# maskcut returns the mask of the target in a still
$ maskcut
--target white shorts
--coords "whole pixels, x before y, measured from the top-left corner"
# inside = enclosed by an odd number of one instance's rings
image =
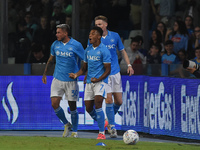
[[[94,98],[96,95],[100,95],[104,97],[105,98],[107,98],[107,94],[106,90],[107,92],[107,87],[108,87],[107,83],[100,81],[102,82],[92,83],[87,83],[85,88],[84,99],[85,101],[90,100],[94,100]]]
[[[108,80],[108,86],[107,93],[118,93],[122,92],[122,84],[120,72],[116,73],[118,74],[113,75],[109,75]]]
[[[58,80],[54,78],[51,85],[51,97],[63,97],[63,94],[65,94],[65,99],[67,99],[69,101],[78,101],[79,97],[79,87],[77,81],[70,81],[66,82]]]

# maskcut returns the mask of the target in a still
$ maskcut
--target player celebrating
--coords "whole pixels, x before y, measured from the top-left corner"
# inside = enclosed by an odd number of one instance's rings
[[[82,68],[76,73],[70,73],[70,77],[74,79],[81,75],[87,71],[86,85],[85,89],[84,98],[86,109],[86,110],[91,116],[93,118],[97,121],[99,129],[99,133],[97,139],[106,139],[104,129],[104,123],[105,117],[102,108],[103,99],[107,96],[106,92],[108,80],[108,75],[110,74],[111,66],[111,57],[110,53],[104,44],[101,43],[101,37],[103,32],[101,28],[99,27],[93,27],[89,35],[89,40],[91,45],[90,46],[86,48],[84,58],[84,63]],[[95,105],[95,111],[93,107],[93,106]]]
[[[106,45],[106,46],[109,50],[111,54],[111,72],[108,79],[108,87],[106,103],[106,113],[107,117],[105,125],[107,128],[111,138],[116,138],[117,136],[117,132],[115,128],[115,118],[114,116],[118,111],[122,103],[122,87],[120,71],[120,67],[118,61],[117,49],[121,52],[124,59],[127,64],[128,67],[127,72],[130,76],[135,73],[134,72],[134,71],[128,57],[120,38],[119,34],[115,32],[110,31],[107,29],[108,23],[108,19],[104,16],[100,15],[100,16],[95,17],[95,25],[101,28],[102,28],[103,32],[102,39],[101,37],[101,42]],[[113,105],[112,94],[114,97],[114,103]]]
[[[56,63],[55,68],[53,76],[54,78],[51,85],[51,100],[52,106],[58,118],[62,121],[65,126],[64,132],[63,133],[63,137],[67,137],[69,135],[69,131],[71,128],[71,123],[67,120],[63,110],[60,106],[60,102],[62,98],[63,94],[65,94],[65,96],[68,101],[69,107],[70,107],[71,119],[73,127],[73,131],[71,135],[71,137],[78,137],[77,131],[78,125],[78,113],[76,105],[76,101],[78,100],[79,96],[79,89],[77,81],[77,79],[73,79],[69,78],[69,73],[73,72],[77,72],[80,68],[77,66],[80,66],[80,59],[83,60],[84,50],[83,46],[79,42],[72,38],[68,36],[69,31],[70,29],[68,25],[66,24],[57,25],[56,35],[57,39],[52,45],[51,48],[51,54],[50,58],[49,58],[45,69],[42,80],[45,84],[47,83],[46,76],[47,69],[49,65],[54,59],[55,57]]]

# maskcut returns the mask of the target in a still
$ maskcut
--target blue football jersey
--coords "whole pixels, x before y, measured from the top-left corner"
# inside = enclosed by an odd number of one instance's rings
[[[118,73],[119,71],[120,73],[120,67],[118,62],[118,58],[117,51],[118,50],[120,51],[124,49],[124,46],[118,33],[114,32],[108,30],[108,35],[106,37],[102,37],[101,40],[102,43],[107,47],[111,54],[111,71],[110,75],[113,75]],[[92,45],[89,43],[88,41],[88,45]]]
[[[94,48],[91,44],[90,46],[86,48],[84,58],[84,63],[85,61],[88,65],[88,70],[86,83],[91,83],[91,78],[99,78],[105,71],[104,63],[111,63],[111,57],[110,53],[104,44],[101,43],[98,47]],[[108,83],[108,76],[102,80],[106,83]]]
[[[162,58],[161,62],[162,60],[162,64],[178,64],[178,60],[176,55],[172,54],[171,55],[163,54]]]
[[[56,62],[55,68],[53,76],[57,79],[61,81],[75,81],[78,79],[73,79],[69,78],[69,73],[75,73],[79,71],[80,67],[81,60],[83,60],[84,56],[84,49],[81,43],[72,38],[70,38],[69,42],[65,44],[63,42],[56,40],[51,46],[51,55],[55,56]]]

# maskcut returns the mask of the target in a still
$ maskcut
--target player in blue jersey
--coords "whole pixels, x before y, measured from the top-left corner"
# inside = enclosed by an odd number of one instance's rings
[[[62,121],[65,126],[64,132],[63,133],[63,137],[67,137],[69,135],[69,131],[71,128],[71,123],[67,120],[63,110],[60,106],[60,102],[64,94],[68,102],[70,108],[71,118],[73,129],[73,133],[72,131],[71,137],[78,137],[77,131],[78,125],[78,113],[76,105],[76,102],[79,98],[79,89],[77,81],[77,79],[72,79],[69,77],[69,73],[73,72],[77,72],[80,68],[79,69],[80,64],[80,60],[83,60],[84,53],[84,49],[81,43],[70,37],[68,35],[70,29],[68,25],[66,24],[59,24],[61,25],[57,25],[56,35],[57,39],[51,46],[51,54],[50,58],[49,58],[45,69],[42,80],[45,84],[47,83],[46,76],[47,70],[49,66],[53,61],[55,59],[56,61],[55,68],[53,76],[54,78],[51,85],[51,100],[52,106],[58,118]]]
[[[104,44],[101,43],[101,37],[103,32],[101,28],[99,27],[93,27],[89,35],[89,40],[91,45],[90,46],[86,48],[84,58],[84,63],[82,68],[76,73],[70,73],[70,77],[74,79],[81,75],[87,71],[88,71],[86,81],[86,85],[85,89],[84,98],[86,109],[86,111],[90,114],[93,119],[97,121],[99,129],[99,133],[97,139],[106,139],[104,129],[104,123],[105,117],[102,108],[103,99],[106,98],[107,94],[106,92],[108,80],[108,75],[110,74],[111,68],[111,57],[110,53]],[[95,108],[94,110],[94,106],[95,104]]]
[[[127,55],[120,37],[118,33],[110,31],[107,29],[108,23],[108,19],[104,16],[100,15],[100,16],[95,17],[95,25],[103,29],[103,34],[101,40],[103,44],[107,47],[111,54],[111,72],[109,76],[108,83],[109,86],[107,94],[106,105],[106,112],[107,118],[105,123],[105,127],[107,127],[109,133],[111,138],[116,138],[117,136],[117,132],[115,128],[115,116],[114,116],[118,111],[120,107],[122,104],[122,85],[120,71],[120,67],[118,62],[118,58],[117,51],[118,49],[122,54],[123,58],[124,58],[128,68],[127,71],[130,77],[134,73],[134,71]],[[113,104],[112,95],[114,98],[114,102]]]

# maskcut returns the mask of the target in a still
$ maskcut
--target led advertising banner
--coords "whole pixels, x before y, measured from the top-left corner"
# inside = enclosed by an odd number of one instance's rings
[[[200,140],[200,80],[196,79],[185,79],[165,77],[133,76],[122,76],[123,96],[123,104],[115,117],[118,130],[124,130],[133,129],[139,132],[144,132],[152,134],[165,135],[191,139],[196,139]],[[42,76],[0,76],[0,98],[1,102],[0,109],[0,130],[63,130],[63,125],[56,116],[52,107],[51,108],[50,93],[50,88],[53,77],[48,75],[47,80],[47,84],[42,84]],[[77,104],[77,108],[79,113],[79,130],[99,130],[97,125],[85,110],[83,96],[84,98],[84,92],[83,75],[79,79],[79,100]],[[68,120],[71,121],[69,108],[67,100],[61,100],[61,106],[64,110]],[[105,102],[102,107],[105,111]]]

